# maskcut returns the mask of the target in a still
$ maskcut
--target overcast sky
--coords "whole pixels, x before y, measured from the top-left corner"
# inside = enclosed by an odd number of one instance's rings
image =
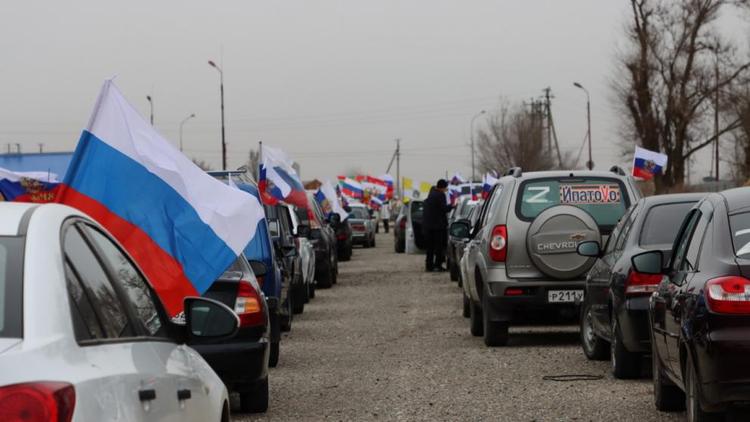
[[[43,143],[46,151],[72,150],[89,116],[103,79],[113,75],[126,97],[148,117],[147,94],[154,98],[156,128],[177,144],[180,120],[194,112],[198,116],[184,124],[185,153],[220,167],[219,74],[206,60],[222,61],[225,74],[226,121],[230,168],[240,166],[259,141],[282,148],[301,164],[303,179],[332,177],[350,168],[381,175],[385,170],[398,137],[402,140],[402,175],[428,181],[457,170],[470,175],[469,128],[471,117],[481,109],[495,110],[501,97],[517,102],[540,96],[547,85],[554,91],[553,112],[563,149],[577,153],[586,131],[585,94],[571,85],[579,80],[592,94],[594,160],[599,168],[627,163],[616,144],[618,120],[611,102],[609,85],[614,69],[615,48],[621,42],[628,2],[612,0],[383,0],[157,1],[135,0],[116,2],[88,1],[26,1],[3,5],[0,11],[0,148],[19,141],[28,153]]]

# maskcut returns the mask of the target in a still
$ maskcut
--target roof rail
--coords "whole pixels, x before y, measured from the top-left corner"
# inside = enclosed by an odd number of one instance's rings
[[[517,178],[521,177],[523,173],[521,167],[512,167],[507,171],[506,176],[512,176],[516,178]]]
[[[627,174],[620,166],[616,165],[615,165],[611,167],[610,167],[609,171],[618,175],[623,176],[627,176]]]

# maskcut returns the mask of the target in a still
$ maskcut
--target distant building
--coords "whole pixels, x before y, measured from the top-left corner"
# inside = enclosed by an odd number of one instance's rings
[[[13,171],[34,171],[47,172],[55,174],[62,180],[66,173],[74,152],[48,152],[46,153],[16,153],[0,154],[0,167]]]

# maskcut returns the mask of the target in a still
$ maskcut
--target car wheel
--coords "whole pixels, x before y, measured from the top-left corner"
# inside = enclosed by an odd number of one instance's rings
[[[724,419],[723,413],[716,413],[704,411],[701,404],[700,393],[700,387],[694,365],[690,356],[688,356],[685,371],[685,393],[686,399],[685,403],[687,420],[689,422],[700,422],[719,421]]]
[[[332,276],[333,278],[332,270],[329,266],[326,270],[321,272],[321,273],[317,278],[317,287],[325,289],[332,287]]]
[[[304,310],[305,303],[307,298],[307,290],[305,284],[301,282],[295,286],[294,297],[292,303],[292,312],[295,314],[302,314]]]
[[[640,369],[641,355],[638,353],[634,353],[627,350],[622,342],[622,335],[619,328],[619,325],[613,315],[612,320],[612,341],[610,347],[610,355],[612,370],[614,377],[618,379],[633,379],[640,377]]]
[[[477,337],[484,335],[483,325],[483,321],[482,312],[479,306],[470,299],[469,298],[470,317],[470,331],[472,335]]]
[[[405,251],[405,242],[400,241],[397,237],[395,241],[394,248],[396,253],[404,253]]]
[[[371,247],[376,247],[376,239],[374,235],[373,236],[371,242]]]
[[[449,261],[448,266],[450,273],[450,277],[451,281],[459,281],[460,277],[458,266],[454,263],[452,259],[450,260]]]
[[[609,348],[607,342],[595,334],[593,326],[593,316],[591,307],[588,303],[584,301],[580,319],[580,332],[582,348],[585,356],[590,360],[606,360],[609,356]]]
[[[280,354],[280,344],[277,340],[276,342],[270,342],[269,353],[269,367],[274,368],[278,365]]]
[[[257,413],[266,412],[268,408],[269,394],[268,378],[267,377],[258,382],[256,386],[252,390],[239,393],[240,397],[240,408],[242,413]]]
[[[667,380],[664,375],[664,371],[661,365],[652,335],[652,374],[654,397],[654,402],[658,411],[679,411],[685,409],[685,394],[676,386]]]
[[[311,299],[315,298],[316,284],[315,280],[308,285],[308,298]]]
[[[465,319],[470,317],[470,301],[466,295],[462,293],[463,303],[463,308],[462,315]]]
[[[509,326],[508,322],[503,322],[491,321],[489,318],[489,312],[487,312],[489,305],[487,299],[488,295],[486,292],[483,296],[483,307],[482,311],[484,331],[484,335],[483,337],[485,345],[489,347],[499,347],[507,345],[509,338],[508,329],[509,331]]]

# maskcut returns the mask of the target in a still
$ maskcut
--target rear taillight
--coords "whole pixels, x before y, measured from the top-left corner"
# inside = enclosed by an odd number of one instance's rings
[[[658,274],[647,274],[631,271],[626,280],[626,284],[625,295],[637,295],[650,294],[657,290],[657,286],[661,283],[662,275]]]
[[[707,282],[705,289],[708,305],[711,311],[718,313],[731,314],[750,314],[750,280],[739,276],[729,276],[712,279]]]
[[[57,382],[40,382],[36,383],[26,383],[0,387],[0,421],[14,421],[45,422],[49,421],[60,422],[70,422],[72,418],[75,405],[75,390],[71,384]]]
[[[241,327],[260,325],[265,324],[265,317],[262,302],[259,291],[253,283],[244,280],[240,280],[238,288],[238,292],[234,310],[239,317]]]
[[[489,246],[489,252],[490,258],[496,262],[505,262],[507,255],[507,239],[508,241],[507,228],[505,225],[499,225],[494,227],[491,236]]]

